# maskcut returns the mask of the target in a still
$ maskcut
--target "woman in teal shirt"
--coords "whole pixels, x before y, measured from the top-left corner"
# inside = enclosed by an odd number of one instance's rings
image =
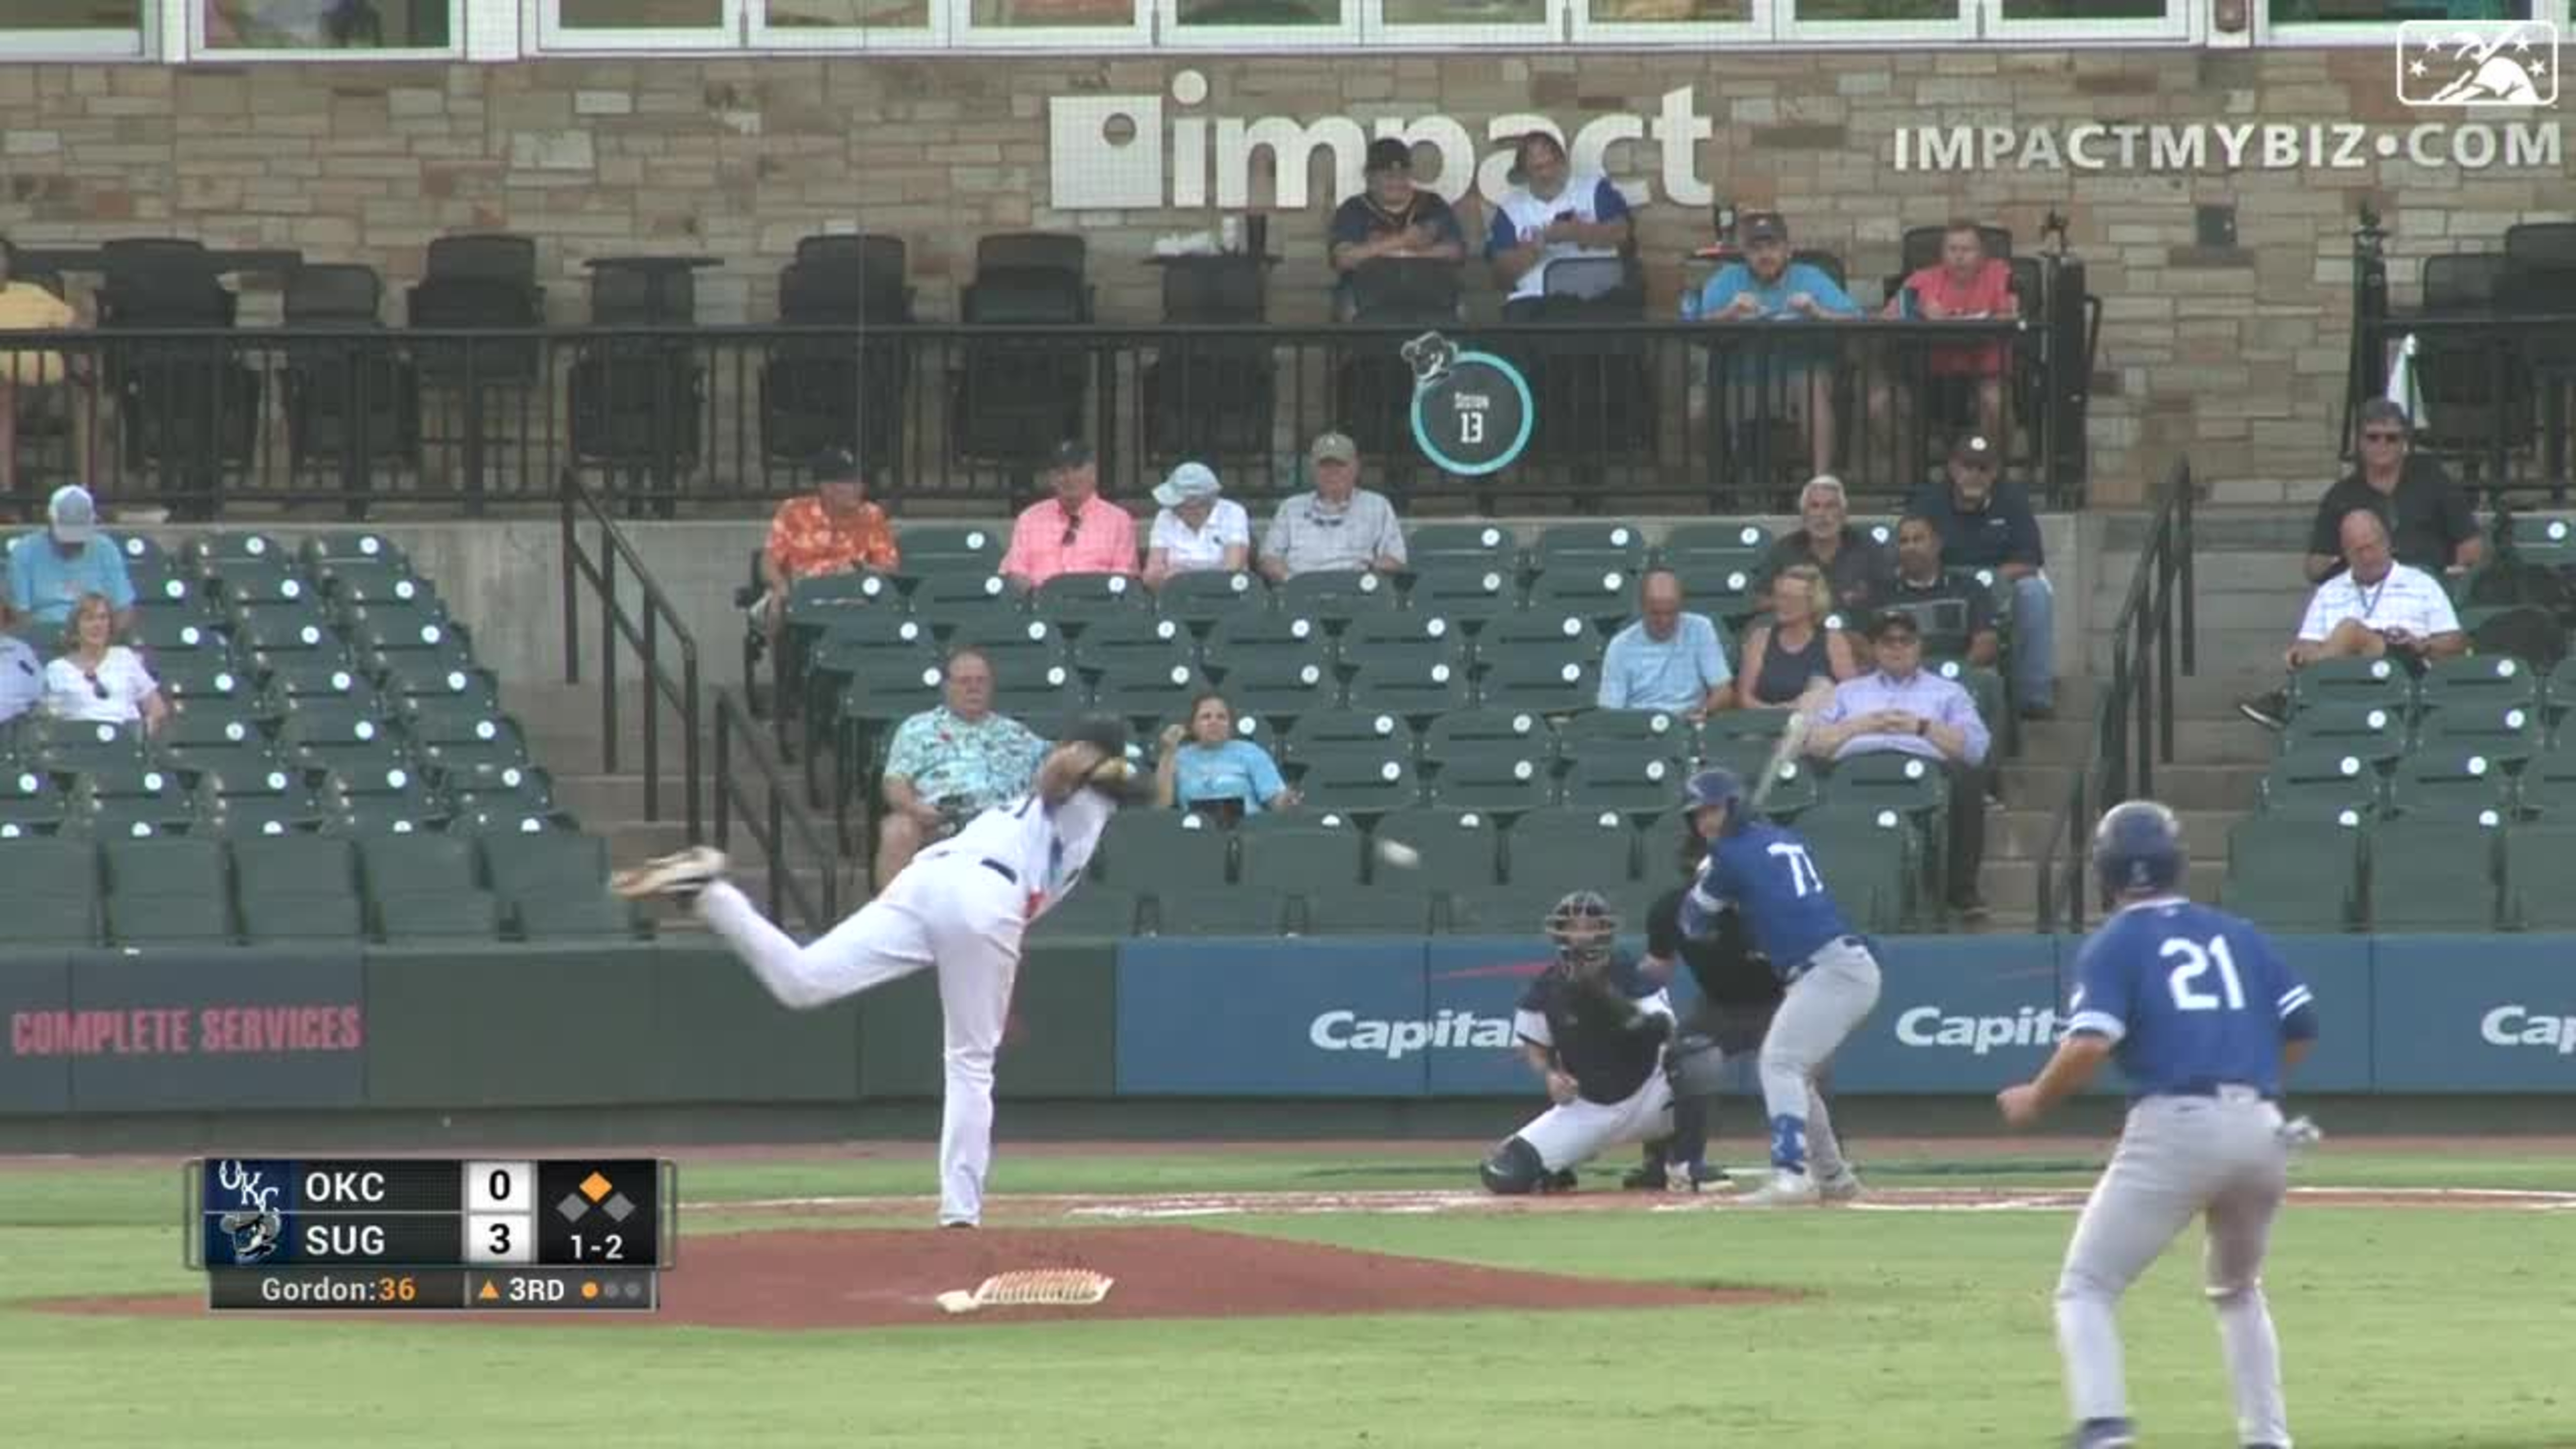
[[[1163,731],[1157,773],[1158,802],[1162,807],[1195,810],[1228,818],[1287,808],[1298,802],[1295,792],[1288,789],[1270,755],[1259,746],[1236,735],[1233,711],[1220,693],[1208,690],[1193,699],[1188,725],[1174,724]]]

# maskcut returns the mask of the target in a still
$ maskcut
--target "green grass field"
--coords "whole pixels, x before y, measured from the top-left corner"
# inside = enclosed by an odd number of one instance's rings
[[[2063,1212],[1785,1212],[1244,1216],[1198,1225],[1427,1257],[1594,1276],[1784,1288],[1810,1295],[1787,1306],[968,1326],[798,1333],[455,1320],[128,1319],[35,1311],[30,1299],[203,1292],[181,1261],[177,1166],[0,1170],[0,1443],[62,1449],[138,1445],[658,1445],[1429,1446],[1571,1445],[1649,1435],[1697,1443],[1783,1434],[1787,1443],[1845,1446],[2048,1445],[2064,1430],[2048,1298],[2072,1216]],[[2576,1210],[2294,1206],[2278,1236],[2269,1281],[2302,1449],[2565,1449],[2576,1444]],[[996,1185],[1006,1194],[1458,1187],[1455,1156],[1406,1147],[1335,1157],[1294,1150],[1016,1155],[1005,1147]],[[2151,1446],[2235,1443],[2212,1324],[2197,1291],[2197,1242],[2188,1240],[2133,1292],[2124,1316],[2135,1407]],[[723,1205],[777,1197],[922,1195],[930,1173],[918,1157],[694,1161],[681,1152],[685,1240],[777,1225],[780,1218]],[[2576,1190],[2576,1161],[2497,1148],[2434,1156],[2336,1142],[2302,1162],[2304,1185]],[[2098,1147],[2054,1143],[1973,1171],[1936,1153],[1868,1163],[1873,1186],[2087,1185]]]

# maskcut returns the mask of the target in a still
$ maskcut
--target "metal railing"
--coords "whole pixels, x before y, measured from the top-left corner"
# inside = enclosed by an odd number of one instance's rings
[[[620,771],[620,641],[635,652],[647,688],[642,703],[642,775],[645,819],[661,820],[662,760],[659,723],[664,706],[675,712],[682,739],[680,787],[688,841],[702,841],[701,680],[697,646],[676,609],[600,500],[573,471],[564,472],[560,487],[565,683],[581,683],[581,598],[586,588],[599,608],[602,770],[612,775]],[[641,607],[632,613],[620,596],[622,563]],[[579,531],[585,520],[597,526],[596,551],[583,545]],[[664,664],[665,635],[679,656],[677,678]]]
[[[840,922],[840,855],[791,785],[787,771],[737,694],[721,685],[714,690],[714,839],[717,849],[728,850],[736,813],[765,858],[769,916],[783,924],[801,923],[809,937],[830,930]],[[791,842],[820,875],[819,909],[789,859]],[[735,769],[737,747],[749,770]],[[745,773],[759,777],[746,788]]]
[[[2565,503],[2571,484],[2571,420],[2576,411],[2576,313],[2489,315],[2415,313],[2370,317],[2356,325],[2356,395],[2348,400],[2342,449],[2349,461],[2354,434],[2350,416],[2361,401],[2387,394],[2390,371],[2406,341],[2413,340],[2414,396],[2420,403],[2413,448],[2457,465],[2463,483],[2482,493],[2546,493],[2550,502]]]
[[[2088,888],[2088,832],[2096,809],[2153,793],[2156,764],[2173,762],[2175,749],[2174,675],[2196,673],[2193,506],[2194,482],[2188,460],[2178,460],[2163,481],[2124,600],[2112,628],[2112,657],[2094,710],[2091,758],[2079,764],[2036,860],[2037,925],[2042,931],[2062,928],[2071,935],[2084,929]]]
[[[548,504],[563,471],[596,477],[607,505],[640,516],[772,502],[808,488],[804,465],[825,447],[853,447],[881,465],[880,499],[997,512],[1036,493],[1046,453],[1066,435],[1094,443],[1110,495],[1132,499],[1174,462],[1197,457],[1217,468],[1232,496],[1253,503],[1303,490],[1305,445],[1326,429],[1352,433],[1369,459],[1368,481],[1406,500],[1439,490],[1488,511],[1545,506],[1629,514],[1661,499],[1667,511],[1769,512],[1789,506],[1820,455],[1855,493],[1900,498],[1930,476],[1950,434],[1978,423],[1977,356],[2006,351],[2001,397],[2008,470],[2043,507],[2078,507],[2084,481],[2083,424],[2093,331],[2020,321],[1839,320],[1803,322],[1462,324],[1439,329],[1460,345],[1513,359],[1529,377],[1537,422],[1522,461],[1492,475],[1451,479],[1420,459],[1410,427],[1411,375],[1399,352],[1421,325],[948,325],[491,330],[256,328],[16,334],[0,369],[56,351],[70,360],[70,383],[21,389],[22,494],[84,470],[113,503],[161,503],[183,517],[210,518],[247,505],[368,511],[394,505],[470,514]],[[1820,401],[1832,426],[1808,426]]]

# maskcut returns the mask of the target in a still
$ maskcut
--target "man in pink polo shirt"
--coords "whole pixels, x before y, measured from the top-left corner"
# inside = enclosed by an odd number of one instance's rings
[[[1051,459],[1050,478],[1057,497],[1031,506],[1018,516],[1000,572],[1017,587],[1031,589],[1058,575],[1072,573],[1137,574],[1138,556],[1133,518],[1125,510],[1100,498],[1094,456],[1089,446],[1076,440],[1060,444]]]

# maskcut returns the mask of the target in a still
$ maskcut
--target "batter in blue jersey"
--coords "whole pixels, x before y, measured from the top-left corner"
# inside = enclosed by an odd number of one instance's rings
[[[1720,910],[1739,911],[1756,946],[1782,977],[1785,993],[1762,1045],[1759,1073],[1772,1140],[1770,1181],[1741,1200],[1752,1206],[1851,1200],[1861,1191],[1830,1125],[1818,1079],[1835,1052],[1875,1007],[1881,988],[1880,970],[1865,940],[1849,931],[1802,838],[1749,813],[1738,776],[1719,768],[1693,775],[1684,798],[1694,829],[1711,844],[1681,910],[1684,934],[1698,938],[1713,934]]]
[[[2123,1294],[2195,1217],[2206,1217],[2205,1290],[2218,1318],[2239,1421],[2239,1442],[2249,1449],[2287,1449],[2289,1441],[2276,1335],[2259,1277],[2271,1228],[2285,1195],[2288,1155],[2295,1136],[2278,1107],[2284,1070],[2304,1057],[2318,1030],[2312,992],[2251,923],[2182,898],[2184,847],[2173,812],[2154,801],[2131,801],[2108,811],[2096,831],[2092,860],[2105,892],[2119,907],[2081,951],[2065,1040],[2037,1078],[1998,1095],[2005,1120],[2022,1127],[2088,1083],[2107,1059],[2127,1078],[2132,1103],[2120,1141],[2079,1222],[2062,1267],[2054,1310],[2079,1449],[2120,1449],[2136,1442],[2125,1395],[2115,1309]]]

